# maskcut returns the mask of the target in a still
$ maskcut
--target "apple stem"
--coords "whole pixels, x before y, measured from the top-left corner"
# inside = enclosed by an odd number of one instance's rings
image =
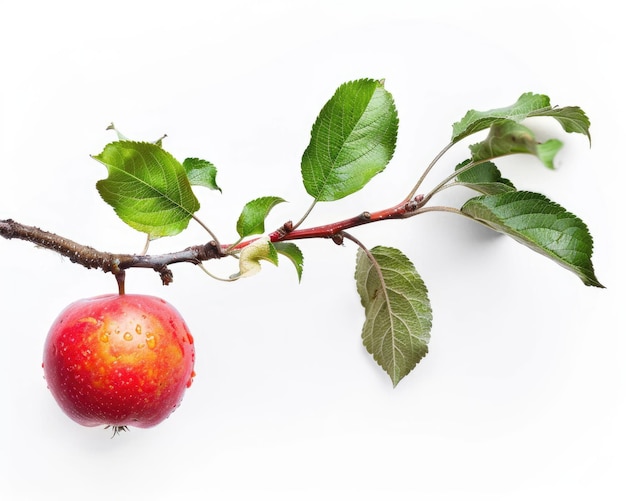
[[[115,273],[115,277],[118,285],[118,289],[119,295],[124,295],[125,293],[125,270],[121,270],[117,273]]]

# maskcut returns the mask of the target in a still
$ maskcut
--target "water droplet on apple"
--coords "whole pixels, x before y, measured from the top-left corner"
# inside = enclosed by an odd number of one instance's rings
[[[149,332],[146,336],[146,343],[149,349],[154,349],[156,345],[156,340],[154,335],[150,333]]]
[[[100,340],[101,342],[106,343],[109,341],[109,334],[107,333],[103,333],[102,335],[101,333]]]
[[[139,324],[137,324],[135,330],[138,335],[141,335],[142,331],[141,325]]]
[[[129,332],[125,332],[123,336],[123,339],[127,341],[131,341],[133,338],[132,334]]]

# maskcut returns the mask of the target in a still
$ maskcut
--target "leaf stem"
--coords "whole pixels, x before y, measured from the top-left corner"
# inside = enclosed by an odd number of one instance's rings
[[[341,232],[342,237],[351,241],[357,245],[365,254],[372,265],[378,276],[381,285],[382,285],[381,289],[384,296],[385,303],[390,310],[390,300],[388,292],[384,275],[380,265],[370,250],[358,239],[349,233],[345,232]]]
[[[416,184],[405,198],[404,200],[407,201],[411,200],[415,195],[419,189],[421,185],[427,176],[436,164],[449,149],[456,143],[450,142],[437,154],[428,166],[424,171],[419,179]]]
[[[294,224],[292,229],[294,230],[303,224],[303,223],[310,214],[317,203],[317,202],[316,198],[311,204],[304,214],[296,224]]]
[[[385,282],[382,279],[382,272],[379,267],[377,262],[373,255],[365,245],[358,239],[349,233],[344,231],[343,230],[340,234],[342,237],[351,241],[356,244],[360,248],[361,248],[368,258],[377,269],[382,282]]]
[[[212,239],[216,244],[218,248],[220,247],[219,240],[217,237],[210,228],[206,225],[194,214],[191,217],[210,235]]]
[[[447,183],[454,179],[459,175],[482,163],[489,161],[488,160],[482,160],[479,162],[470,162],[466,165],[447,176],[424,196],[424,203],[426,203],[437,193],[446,187]]]
[[[482,158],[478,161],[471,161],[462,167],[456,170],[445,178],[428,193],[424,197],[424,205],[437,193],[443,189],[452,186],[447,184],[458,176],[475,167],[478,165],[494,160],[495,159],[504,155],[499,155],[490,157]]]
[[[149,235],[146,237],[146,241],[143,249],[141,253],[141,255],[146,255],[148,251],[149,247],[151,241]]]
[[[463,216],[475,221],[475,219],[456,208],[447,206],[431,206],[429,207],[424,207],[420,208],[417,212],[421,214],[429,212],[446,212],[454,214]]]
[[[232,278],[234,277],[225,278],[218,276],[209,271],[202,263],[199,263],[198,266],[203,272],[212,278],[219,281],[226,282],[233,282],[239,279],[239,277]]]

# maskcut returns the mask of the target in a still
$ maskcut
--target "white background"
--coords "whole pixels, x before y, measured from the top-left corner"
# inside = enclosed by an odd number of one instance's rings
[[[353,283],[355,248],[322,241],[301,242],[306,269],[300,286],[289,262],[232,285],[214,281],[190,265],[174,266],[175,283],[162,288],[156,273],[138,270],[128,274],[128,291],[162,296],[180,309],[196,338],[197,376],[181,407],[160,426],[110,439],[109,431],[78,426],[61,413],[47,390],[41,369],[42,346],[49,326],[65,305],[80,298],[116,291],[113,277],[82,268],[25,242],[0,240],[1,347],[0,498],[4,500],[251,499],[388,499],[397,493],[428,500],[624,499],[626,343],[623,317],[624,287],[621,205],[624,175],[623,27],[610,2],[528,1],[349,2],[336,0],[309,2],[266,1],[200,2],[4,2],[0,5],[1,96],[0,219],[15,218],[109,252],[140,252],[144,238],[120,222],[93,187],[107,171],[92,158],[115,136],[104,128],[112,121],[131,139],[153,140],[166,133],[165,147],[181,160],[192,155],[215,162],[223,194],[197,190],[203,206],[199,215],[224,241],[235,240],[235,222],[245,201],[272,194],[289,200],[273,211],[267,229],[300,217],[310,202],[300,182],[299,165],[316,114],[341,82],[361,77],[384,78],[400,112],[400,128],[396,155],[386,171],[361,192],[336,204],[320,205],[307,223],[320,224],[396,204],[451,135],[451,125],[470,108],[483,110],[512,104],[523,91],[549,94],[554,105],[580,105],[592,119],[592,148],[584,136],[567,134],[547,120],[535,124],[566,143],[552,172],[530,157],[501,161],[502,172],[521,188],[543,192],[582,218],[595,236],[594,264],[606,290],[586,288],[574,275],[505,237],[497,237],[466,220],[445,213],[360,228],[353,233],[368,245],[398,246],[412,259],[429,288],[434,315],[430,353],[396,389],[363,348],[360,337],[363,314]],[[175,251],[207,239],[194,224],[186,234],[152,244],[151,252]],[[460,144],[433,174],[429,187],[468,153]],[[439,203],[459,203],[467,193],[447,193]],[[223,263],[211,263],[213,271],[225,275],[235,271]]]

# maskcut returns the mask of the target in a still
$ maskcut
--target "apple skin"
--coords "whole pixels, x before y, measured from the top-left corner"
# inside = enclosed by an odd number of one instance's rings
[[[74,421],[85,426],[107,425],[117,430],[130,426],[145,428],[154,426],[166,419],[179,405],[194,376],[195,349],[193,339],[186,324],[176,309],[164,300],[152,296],[128,294],[114,294],[79,300],[68,306],[55,320],[45,341],[43,367],[48,387],[62,410]]]

